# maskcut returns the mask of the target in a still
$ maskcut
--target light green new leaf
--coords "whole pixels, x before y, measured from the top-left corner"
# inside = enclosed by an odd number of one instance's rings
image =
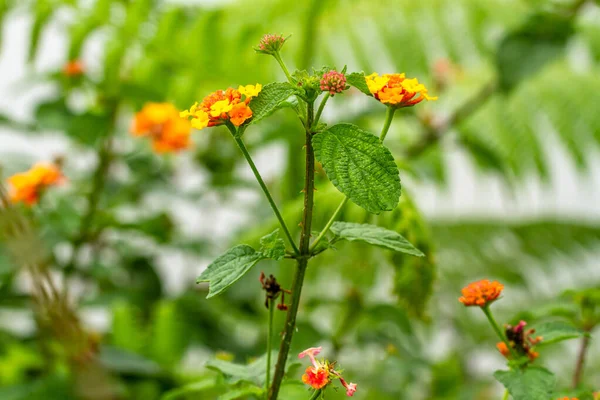
[[[219,257],[208,266],[197,279],[197,283],[206,282],[210,283],[208,298],[212,297],[222,292],[238,280],[252,268],[257,262],[263,258],[263,255],[247,245],[239,245],[230,249],[224,254]]]
[[[285,242],[279,236],[279,229],[276,229],[275,231],[268,235],[261,237],[260,242],[261,246],[260,251],[265,258],[269,258],[273,259],[277,261],[283,259],[285,255]]]
[[[347,84],[356,88],[367,95],[372,96],[372,94],[369,89],[366,82],[365,76],[363,72],[355,72],[347,75],[346,74]]]
[[[379,140],[376,136],[351,124],[344,123],[331,126],[326,130],[315,135],[312,140],[316,158],[321,163],[332,183],[355,203],[369,212],[377,214],[383,211],[393,210],[397,206],[401,191],[399,172],[391,153]]]
[[[364,224],[345,222],[334,222],[331,228],[333,233],[343,239],[351,241],[360,241],[377,246],[396,251],[420,257],[425,256],[422,252],[416,248],[400,234],[394,231],[370,224]]]
[[[509,392],[514,400],[548,400],[552,398],[556,381],[554,374],[544,368],[536,367],[530,367],[524,370],[496,371],[494,376]]]
[[[585,334],[583,331],[571,324],[563,321],[555,321],[551,322],[548,322],[532,326],[535,330],[534,336],[540,336],[544,339],[538,344],[538,346],[550,344],[570,339],[579,338]]]
[[[249,106],[253,113],[251,123],[257,123],[262,119],[270,115],[280,108],[285,107],[289,105],[286,101],[294,94],[298,93],[298,89],[293,86],[289,83],[281,83],[275,82],[264,86],[258,96],[254,98],[250,101]]]

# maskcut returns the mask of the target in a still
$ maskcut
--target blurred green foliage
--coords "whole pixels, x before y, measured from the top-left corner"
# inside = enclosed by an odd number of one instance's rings
[[[207,286],[195,286],[195,271],[240,239],[258,249],[259,239],[277,227],[266,205],[238,199],[236,192],[257,189],[238,172],[242,162],[233,143],[220,128],[194,135],[196,145],[189,156],[161,157],[153,154],[145,142],[129,137],[131,115],[149,101],[168,101],[183,109],[216,88],[284,79],[273,61],[252,51],[264,32],[293,33],[283,57],[300,69],[330,65],[368,73],[402,71],[427,83],[441,100],[413,111],[399,112],[387,141],[400,168],[404,191],[397,208],[376,217],[353,205],[344,208],[341,220],[374,224],[399,232],[426,255],[418,259],[355,243],[334,243],[335,249],[316,258],[309,269],[293,352],[323,344],[329,359],[336,359],[358,386],[357,399],[499,399],[491,373],[503,364],[491,331],[477,315],[456,302],[461,286],[482,276],[501,280],[507,287],[505,298],[498,305],[500,321],[514,323],[520,316],[532,324],[562,323],[590,333],[600,321],[598,273],[579,280],[587,285],[560,296],[559,290],[544,288],[538,277],[560,282],[565,276],[585,274],[585,256],[600,243],[599,222],[536,216],[507,220],[465,217],[450,221],[424,217],[412,196],[411,186],[423,183],[450,185],[446,152],[455,145],[468,156],[480,173],[492,173],[513,189],[533,175],[548,182],[553,161],[546,152],[550,129],[582,172],[593,164],[587,149],[600,143],[600,116],[595,99],[600,91],[600,27],[598,2],[574,0],[395,0],[219,1],[211,4],[146,0],[1,0],[0,15],[4,27],[23,14],[28,19],[28,90],[40,83],[51,85],[52,94],[38,100],[28,120],[0,114],[0,126],[32,141],[49,132],[68,139],[68,149],[62,156],[70,185],[49,193],[31,217],[51,255],[53,269],[79,290],[77,302],[81,316],[100,308],[108,321],[100,331],[99,363],[111,374],[110,399],[251,399],[264,379],[257,370],[264,353],[267,315],[256,269],[221,296],[206,300]],[[19,329],[4,312],[14,312],[31,322],[32,301],[4,239],[0,243],[0,399],[67,399],[82,395],[76,386],[84,381],[88,398],[101,398],[103,392],[82,376],[91,371],[75,370],[56,352],[57,344],[38,329]],[[291,226],[299,219],[301,205],[303,138],[293,114],[284,109],[246,132],[251,153],[267,152],[275,145],[284,149],[284,159],[269,185]],[[542,350],[541,361],[556,368],[558,393],[586,398],[600,381],[600,361],[589,356],[579,392],[568,390],[576,361],[566,347],[558,346]],[[35,67],[51,23],[58,23],[67,43],[63,60],[85,59],[85,74],[77,78]],[[331,120],[340,116],[370,131],[379,131],[383,116],[382,106],[355,93],[332,101]],[[250,216],[244,226],[229,226],[226,241],[206,234],[216,196],[218,206],[244,209]],[[322,227],[342,199],[318,169],[314,226]],[[291,364],[280,399],[307,399],[310,393],[298,381],[304,367]],[[32,158],[25,155],[1,153],[2,176],[23,170]],[[275,275],[285,288],[290,284],[292,263],[284,260],[279,267],[267,260],[259,268]],[[182,290],[170,290],[167,277],[185,258]],[[204,229],[192,232],[183,223],[195,210],[201,214],[188,220]],[[203,175],[202,183],[182,184],[183,177]],[[342,390],[326,394],[328,399],[345,398]],[[91,155],[91,167],[81,168],[84,156]],[[276,315],[276,327],[282,327],[284,315]],[[100,58],[89,48],[101,47]]]

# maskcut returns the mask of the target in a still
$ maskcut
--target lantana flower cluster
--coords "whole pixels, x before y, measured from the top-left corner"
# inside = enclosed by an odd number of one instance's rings
[[[499,298],[504,287],[501,283],[485,279],[471,283],[462,289],[462,295],[458,300],[466,306],[475,306],[484,307],[490,304]]]
[[[153,148],[157,153],[163,153],[185,149],[189,147],[191,128],[189,121],[179,116],[179,111],[171,103],[147,103],[135,116],[131,129],[132,134],[136,136],[147,136],[152,140]]]
[[[252,117],[253,113],[251,109],[248,105],[252,98],[256,97],[262,89],[262,84],[241,86],[237,89],[229,88],[224,91],[218,90],[208,95],[199,103],[197,102],[188,109],[180,113],[180,117],[185,118],[191,117],[191,126],[199,130],[209,127],[217,126],[229,122],[235,126],[238,127],[244,123]]]
[[[12,203],[22,202],[28,205],[32,205],[38,202],[44,190],[48,187],[62,183],[65,179],[58,165],[51,163],[40,162],[35,164],[31,169],[25,172],[18,173],[8,178],[9,190],[9,197]]]
[[[406,78],[404,73],[385,74],[381,76],[377,73],[373,73],[365,77],[368,88],[375,98],[382,103],[395,108],[409,107],[417,104],[425,100],[437,100],[437,97],[429,96],[427,88],[422,84],[418,82],[417,78]]]
[[[342,372],[334,370],[335,364],[325,360],[320,361],[315,358],[322,351],[322,347],[312,347],[300,353],[298,357],[301,358],[308,357],[313,365],[307,367],[302,377],[302,381],[316,390],[320,390],[324,388],[335,379],[338,379],[346,391],[347,396],[352,397],[357,389],[357,384],[351,382],[347,383],[340,373]]]

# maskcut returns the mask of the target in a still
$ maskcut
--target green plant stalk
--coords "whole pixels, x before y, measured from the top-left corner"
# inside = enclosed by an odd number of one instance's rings
[[[322,389],[318,389],[317,391],[316,389],[312,395],[309,400],[314,400],[318,399],[320,395],[321,395],[323,391]]]
[[[265,383],[267,394],[269,389],[271,369],[272,347],[273,328],[274,306],[274,302],[271,298],[268,303],[269,309],[268,331],[267,344],[267,352],[266,375],[266,379]]]
[[[281,226],[283,231],[295,254],[298,255],[299,251],[285,222],[267,187],[251,157],[241,138],[237,136],[234,127],[228,125],[228,126],[236,143],[246,159],[269,203]]]
[[[505,388],[504,394],[502,398],[502,400],[508,400],[509,398],[509,391],[506,389]]]
[[[279,52],[275,52],[273,55],[273,56],[276,60],[285,74],[289,82],[293,82],[293,81],[292,77]]]
[[[285,372],[285,368],[296,324],[296,319],[298,311],[305,274],[310,256],[309,247],[313,214],[315,161],[314,152],[312,145],[312,137],[313,133],[310,129],[314,120],[314,105],[311,101],[307,107],[307,117],[305,135],[305,160],[304,201],[303,212],[301,226],[300,249],[300,255],[297,259],[297,265],[292,284],[292,298],[290,307],[286,317],[283,336],[281,342],[275,372],[268,399],[273,400],[277,399],[278,394]]]
[[[498,336],[507,346],[512,356],[515,360],[519,358],[519,356],[512,347],[508,341],[505,334],[503,333],[492,314],[490,308],[490,304],[486,304],[485,306],[481,307],[482,311],[483,311],[495,332]]]
[[[325,236],[335,220],[347,202],[349,197],[345,197],[340,204],[321,232],[319,234],[310,247],[311,254],[319,243]],[[391,107],[387,107],[386,115],[384,124],[382,128],[379,138],[382,144],[388,132],[394,117],[395,109]]]
[[[583,375],[586,357],[589,348],[590,340],[589,331],[591,330],[586,329],[585,331],[586,335],[581,339],[581,345],[579,349],[578,355],[574,372],[573,377],[572,386],[575,390],[578,387],[582,379]]]
[[[393,120],[394,114],[396,110],[396,108],[390,107],[388,105],[386,112],[385,120],[384,125],[380,134],[380,141],[383,143]]]
[[[315,116],[312,128],[314,130],[318,124],[319,120],[327,102],[331,96],[328,92],[320,103],[316,116]]]

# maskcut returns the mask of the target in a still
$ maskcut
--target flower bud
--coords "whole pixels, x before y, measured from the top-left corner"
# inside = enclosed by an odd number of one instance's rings
[[[346,89],[346,78],[344,74],[336,71],[332,70],[322,75],[320,82],[320,89],[323,91],[328,91],[332,95],[339,93]]]
[[[283,37],[282,35],[272,34],[265,34],[259,42],[259,46],[254,50],[260,53],[271,55],[278,53],[283,46],[285,42],[288,38]]]

